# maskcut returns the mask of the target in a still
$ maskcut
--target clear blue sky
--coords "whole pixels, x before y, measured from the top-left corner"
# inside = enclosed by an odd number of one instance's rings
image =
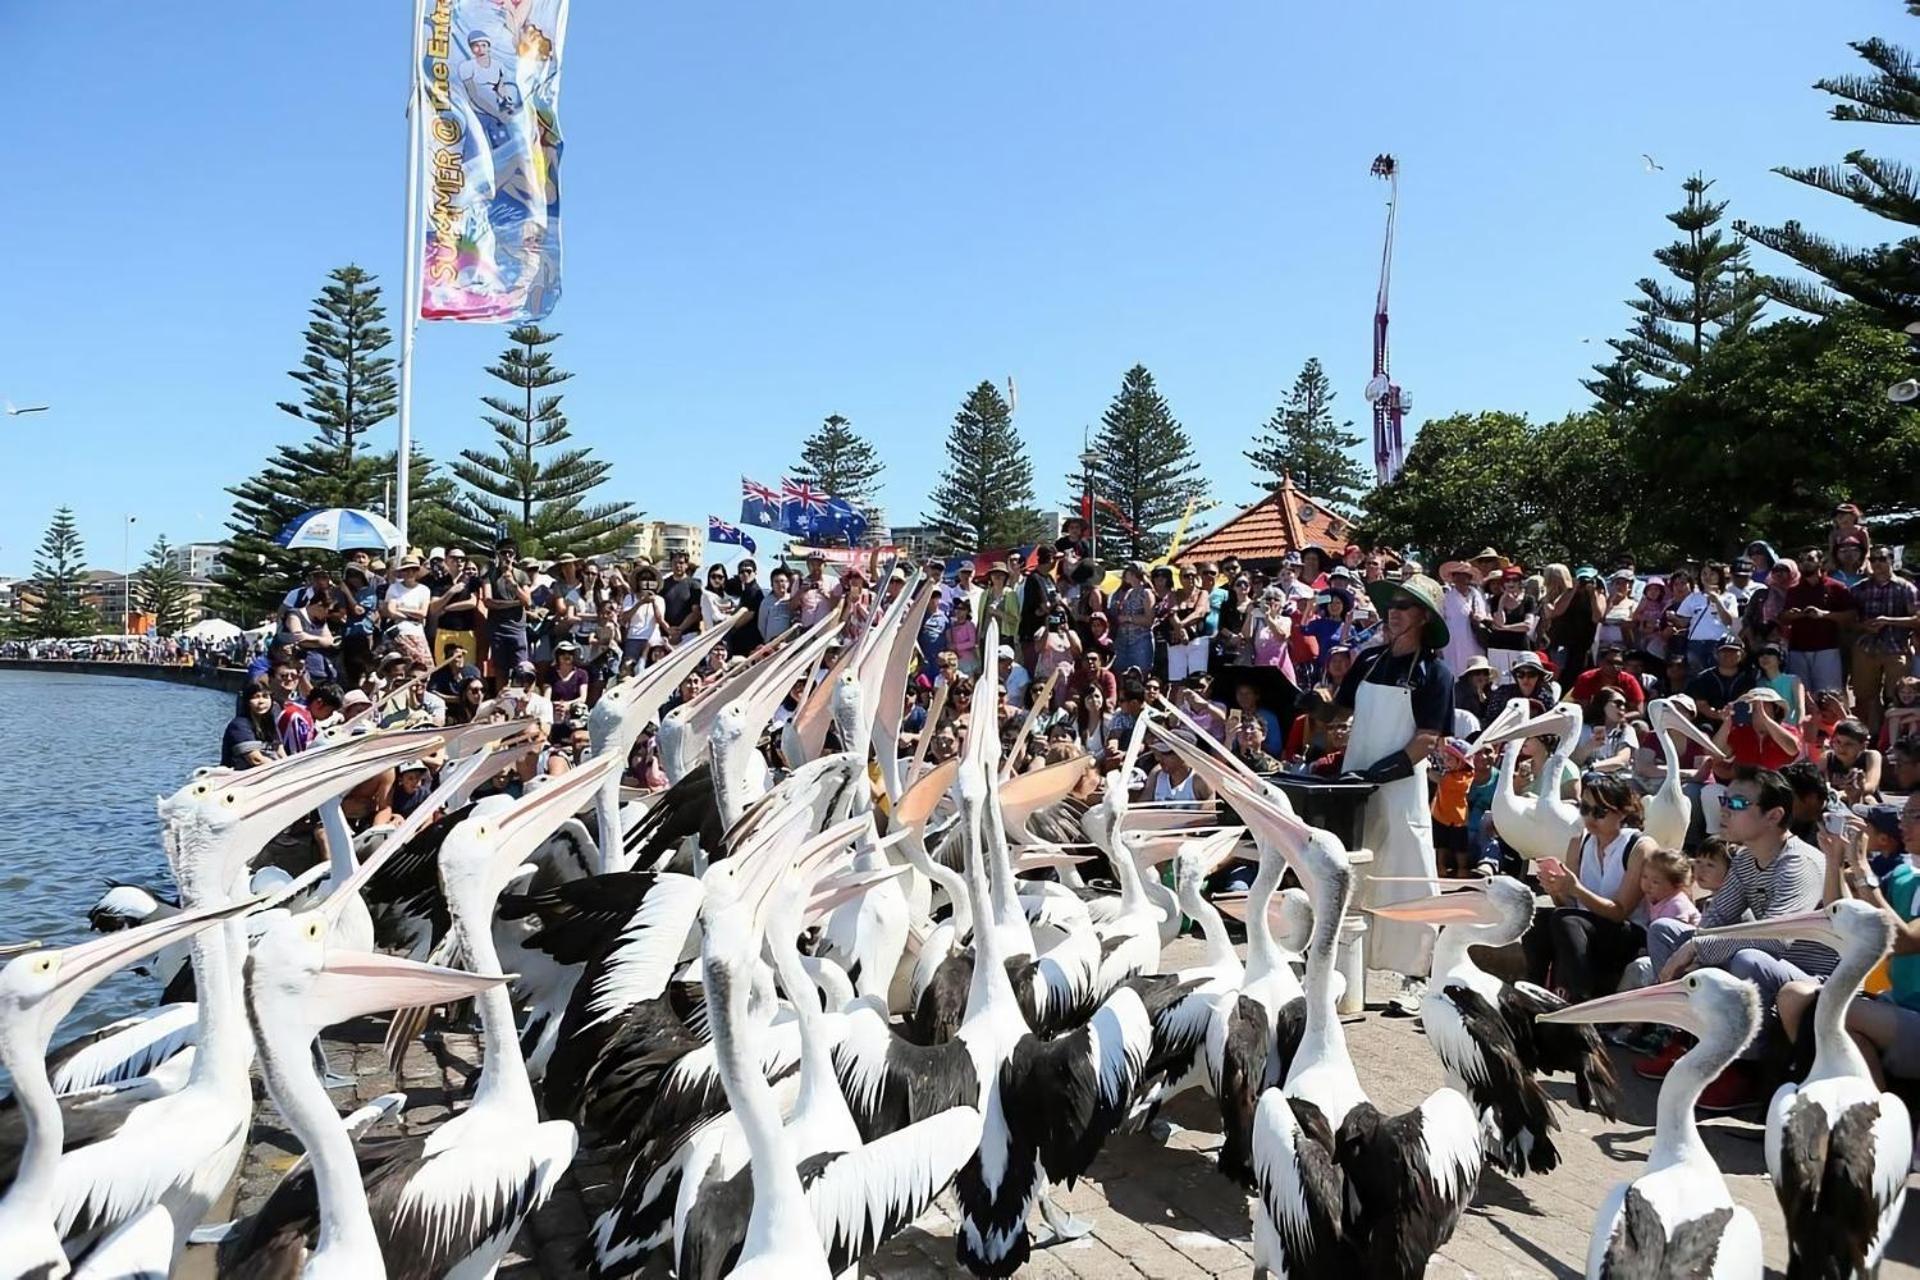
[[[1617,331],[1687,171],[1704,168],[1740,215],[1882,240],[1885,226],[1768,172],[1775,163],[1832,161],[1854,146],[1900,155],[1905,134],[1828,122],[1813,79],[1858,68],[1846,39],[1920,36],[1896,0],[1307,5],[1255,0],[1210,3],[648,4],[577,0],[563,86],[566,293],[554,315],[576,436],[614,462],[614,489],[660,519],[736,516],[740,472],[775,481],[820,418],[839,411],[881,444],[890,517],[913,523],[941,463],[944,430],[965,390],[1015,376],[1042,500],[1060,500],[1081,439],[1134,361],[1150,366],[1226,498],[1253,496],[1241,451],[1308,355],[1324,359],[1347,412],[1361,422],[1384,187],[1366,173],[1376,151],[1397,153],[1405,175],[1395,296],[1395,370],[1423,417],[1491,407],[1553,416],[1586,402],[1577,379]],[[55,411],[0,421],[0,572],[23,572],[55,505],[74,505],[95,564],[118,565],[123,513],[137,514],[135,543],[219,537],[232,484],[301,426],[281,413],[307,303],[332,265],[355,261],[395,284],[400,273],[408,4],[347,0],[328,5],[207,1],[190,6],[23,4],[0,7],[9,74],[0,395]],[[436,457],[482,441],[476,401],[504,329],[440,324],[420,330],[415,424]]]

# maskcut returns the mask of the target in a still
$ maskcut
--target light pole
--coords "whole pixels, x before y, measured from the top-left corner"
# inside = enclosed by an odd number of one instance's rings
[[[1088,442],[1079,457],[1083,467],[1084,487],[1083,509],[1086,515],[1086,532],[1089,558],[1097,558],[1097,548],[1093,470],[1100,456]]]
[[[138,517],[127,513],[123,526],[123,635],[131,635],[130,580],[130,530]]]

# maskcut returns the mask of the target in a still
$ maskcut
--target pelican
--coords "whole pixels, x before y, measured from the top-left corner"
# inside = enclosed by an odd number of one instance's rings
[[[1582,720],[1579,706],[1565,702],[1529,720],[1525,703],[1517,699],[1508,703],[1494,721],[1476,740],[1475,746],[1505,745],[1498,787],[1493,802],[1492,815],[1498,836],[1528,860],[1562,856],[1581,828],[1577,806],[1560,797],[1558,782],[1563,765],[1575,747]],[[1522,740],[1548,734],[1558,735],[1556,744],[1542,769],[1538,782],[1539,796],[1525,796],[1513,788]]]
[[[1692,816],[1692,802],[1682,788],[1683,779],[1678,750],[1673,735],[1677,733],[1700,746],[1716,758],[1725,759],[1727,754],[1699,729],[1675,698],[1660,698],[1650,702],[1647,708],[1648,721],[1655,734],[1665,761],[1665,776],[1658,791],[1645,800],[1643,831],[1662,849],[1680,849],[1685,842]]]
[[[0,972],[0,1064],[10,1073],[25,1126],[25,1139],[10,1186],[0,1200],[0,1273],[9,1276],[63,1276],[69,1268],[56,1224],[56,1180],[65,1134],[61,1107],[45,1068],[45,1053],[56,1027],[84,994],[121,968],[255,905],[239,901],[178,913],[64,949],[7,948],[15,955]]]
[[[369,1014],[467,998],[503,984],[504,976],[477,975],[385,955],[346,950],[330,939],[335,912],[324,909],[281,917],[268,926],[253,948],[247,971],[247,1007],[257,1038],[263,1075],[274,1102],[307,1154],[307,1173],[289,1178],[254,1220],[262,1236],[242,1242],[242,1262],[224,1274],[252,1278],[299,1276],[314,1280],[359,1280],[386,1275],[387,1266],[350,1134],[313,1069],[310,1044],[325,1027]],[[317,1215],[288,1211],[287,1201],[302,1201],[314,1195]]]
[[[1477,1185],[1483,1157],[1478,1116],[1471,1102],[1454,1088],[1442,1087],[1405,1115],[1384,1116],[1367,1098],[1359,1083],[1338,1017],[1334,967],[1339,931],[1354,890],[1348,853],[1331,834],[1303,824],[1279,794],[1197,750],[1186,757],[1262,841],[1273,843],[1294,866],[1313,898],[1313,930],[1307,950],[1304,1031],[1283,1085],[1260,1094],[1251,1147],[1257,1190],[1253,1243],[1256,1276],[1315,1277],[1351,1270],[1370,1276],[1411,1278],[1423,1274],[1427,1261],[1450,1237]]]
[[[194,937],[193,956],[200,1021],[196,1054],[184,1086],[132,1108],[113,1134],[68,1154],[57,1175],[58,1228],[77,1254],[157,1202],[173,1219],[175,1255],[231,1179],[243,1151],[252,1108],[248,1072],[252,1051],[241,1005],[240,966],[246,950],[245,927],[231,919]],[[159,803],[164,835],[184,899],[200,907],[229,902],[250,858],[288,824],[311,808],[443,741],[430,730],[356,737],[246,772],[209,771]]]
[[[1844,898],[1817,911],[1702,930],[1701,936],[1819,942],[1834,949],[1840,960],[1821,988],[1813,1019],[1814,1060],[1804,1082],[1782,1084],[1768,1107],[1765,1138],[1766,1164],[1788,1225],[1789,1275],[1873,1275],[1901,1213],[1912,1156],[1913,1128],[1906,1105],[1898,1096],[1878,1089],[1845,1023],[1865,978],[1892,946],[1893,924],[1887,914],[1858,899]]]
[[[1750,1040],[1759,1024],[1759,999],[1754,986],[1721,970],[1699,969],[1676,981],[1603,997],[1540,1015],[1543,1022],[1577,1024],[1660,1022],[1692,1033],[1698,1040],[1667,1075],[1659,1091],[1654,1141],[1643,1173],[1610,1189],[1596,1216],[1585,1269],[1588,1280],[1625,1276],[1700,1276],[1710,1280],[1756,1280],[1763,1274],[1761,1236],[1755,1217],[1735,1202],[1696,1125],[1694,1107],[1705,1087],[1727,1067]]]

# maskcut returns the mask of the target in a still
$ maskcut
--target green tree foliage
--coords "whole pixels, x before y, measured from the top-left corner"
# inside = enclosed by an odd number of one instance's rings
[[[1307,360],[1286,397],[1244,455],[1261,474],[1255,479],[1263,488],[1278,488],[1284,474],[1290,473],[1296,486],[1310,495],[1347,506],[1355,504],[1368,487],[1370,478],[1354,451],[1363,443],[1350,420],[1336,423],[1331,406],[1336,394],[1317,356]]]
[[[1099,459],[1092,469],[1096,496],[1113,504],[1124,526],[1097,512],[1101,525],[1099,542],[1103,559],[1150,559],[1162,553],[1169,539],[1162,529],[1180,518],[1190,498],[1206,496],[1208,486],[1185,430],[1172,413],[1148,369],[1137,364],[1124,375],[1122,386],[1104,415],[1092,447]],[[1066,477],[1074,508],[1078,507],[1085,476],[1077,472]]]
[[[185,575],[173,561],[171,545],[162,534],[149,550],[147,561],[137,573],[133,595],[138,610],[154,617],[154,634],[168,637],[192,624],[189,596]]]
[[[879,478],[885,468],[873,445],[853,430],[848,419],[836,414],[826,418],[820,427],[802,443],[800,461],[788,472],[790,478],[845,500],[864,512],[870,509],[877,493]]]
[[[30,589],[30,609],[23,609],[23,629],[35,639],[55,639],[91,634],[100,626],[95,614],[81,599],[86,554],[71,507],[58,508],[35,556]]]
[[[1014,426],[1008,404],[992,381],[983,381],[969,393],[956,415],[947,440],[947,464],[930,498],[932,509],[922,518],[931,528],[936,551],[950,554],[999,549],[1033,541],[1039,534],[1039,519],[1033,507],[1033,468]]]
[[[273,539],[299,514],[316,508],[349,507],[385,510],[394,472],[394,454],[370,452],[365,436],[395,412],[397,392],[392,359],[383,354],[391,342],[375,278],[354,266],[336,268],[310,310],[301,365],[289,374],[305,390],[301,403],[281,402],[278,408],[316,430],[308,439],[275,447],[258,473],[228,490],[235,500],[228,522],[230,549],[215,574],[217,611],[244,624],[271,614],[312,553],[287,551]],[[447,504],[453,489],[417,448],[410,457],[412,536],[419,542],[444,541],[448,534]]]
[[[494,433],[491,450],[465,449],[450,468],[467,491],[453,513],[454,538],[471,546],[490,547],[502,528],[519,544],[523,556],[551,555],[566,551],[584,557],[615,552],[630,539],[637,513],[626,503],[587,503],[586,499],[605,482],[612,464],[594,458],[587,448],[559,448],[571,438],[560,394],[543,394],[573,376],[555,367],[549,346],[559,337],[530,324],[515,327],[499,360],[486,371],[513,389],[514,394],[482,396],[488,412],[481,416]]]
[[[1377,542],[1396,547],[1423,548],[1442,555],[1483,546],[1511,547],[1517,530],[1531,529],[1538,500],[1528,482],[1534,455],[1534,428],[1524,415],[1496,412],[1453,415],[1424,422],[1407,453],[1403,467],[1391,482],[1369,493],[1363,527]]]
[[[1896,242],[1863,248],[1848,247],[1804,228],[1797,220],[1769,228],[1736,223],[1739,232],[1783,255],[1814,278],[1768,277],[1768,293],[1795,309],[1817,315],[1830,315],[1848,300],[1867,309],[1880,322],[1897,328],[1920,319],[1920,236],[1908,233]],[[1849,44],[1872,70],[1867,74],[1832,77],[1817,81],[1814,86],[1839,100],[1830,113],[1835,121],[1875,124],[1920,125],[1920,66],[1907,50],[1877,37]],[[1911,167],[1853,150],[1838,165],[1778,167],[1775,172],[1810,187],[1838,196],[1860,208],[1905,227],[1920,226],[1920,186]],[[1908,3],[1909,15],[1920,16],[1920,4]]]
[[[1637,315],[1627,337],[1608,341],[1627,366],[1668,384],[1680,380],[1695,366],[1714,342],[1741,335],[1752,326],[1764,303],[1763,285],[1749,265],[1744,245],[1718,229],[1727,202],[1707,199],[1712,183],[1697,173],[1684,181],[1685,204],[1667,217],[1683,235],[1653,256],[1680,283],[1677,289],[1645,277],[1636,284],[1641,295],[1627,304]],[[1608,366],[1595,366],[1606,385]]]
[[[1582,380],[1582,385],[1595,397],[1596,407],[1604,411],[1618,413],[1631,411],[1644,401],[1649,391],[1630,359],[1617,354],[1613,360],[1605,364],[1592,366],[1597,377]]]
[[[1821,321],[1783,320],[1714,349],[1691,377],[1651,403],[1631,424],[1628,445],[1643,487],[1633,496],[1652,535],[1682,551],[1725,553],[1755,537],[1786,544],[1817,540],[1837,501],[1854,501],[1870,512],[1912,509],[1915,475],[1920,473],[1920,412],[1888,401],[1885,389],[1910,373],[1911,355],[1901,334],[1882,328],[1870,313],[1850,312]]]

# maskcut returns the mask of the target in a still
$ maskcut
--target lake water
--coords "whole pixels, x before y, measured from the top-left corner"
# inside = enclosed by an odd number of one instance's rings
[[[181,787],[197,766],[218,763],[221,734],[234,706],[232,694],[136,678],[59,674],[0,669],[0,942],[38,939],[61,945],[89,936],[85,916],[109,877],[172,891],[159,831],[155,799]],[[123,972],[96,987],[56,1033],[55,1044],[77,1031],[153,1002],[159,991],[154,979]]]

